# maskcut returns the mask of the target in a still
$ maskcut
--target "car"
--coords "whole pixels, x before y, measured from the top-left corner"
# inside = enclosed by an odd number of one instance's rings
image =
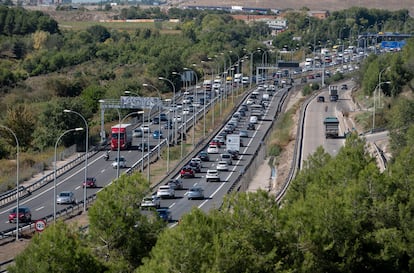
[[[216,138],[215,138],[211,140],[209,144],[212,145],[216,145],[219,149],[221,146],[221,145],[220,141]]]
[[[348,88],[347,84],[342,84],[341,89],[342,90],[347,90]]]
[[[133,130],[133,132],[132,136],[135,137],[141,137],[143,136],[143,132],[141,128],[137,128]]]
[[[96,178],[94,177],[87,177],[86,181],[83,182],[83,187],[86,187],[93,188],[97,187]]]
[[[246,103],[247,105],[251,105],[255,103],[255,100],[251,98],[247,99]]]
[[[148,143],[146,142],[142,142],[144,143],[139,143],[137,147],[138,150],[143,151],[148,151]]]
[[[207,153],[212,154],[214,154],[219,153],[219,149],[217,145],[214,145],[210,144],[207,149]]]
[[[195,171],[190,165],[186,165],[188,166],[184,166],[181,170],[180,173],[180,177],[183,178],[188,178],[186,177],[194,178],[195,176]]]
[[[325,97],[323,96],[318,96],[317,98],[317,102],[325,102]]]
[[[167,209],[157,209],[156,211],[160,218],[166,222],[170,222],[172,219],[171,212]]]
[[[229,168],[228,165],[227,161],[223,160],[220,160],[217,164],[216,169],[220,171],[228,171]]]
[[[153,138],[156,139],[161,139],[163,138],[163,134],[162,131],[156,130],[153,132]]]
[[[249,123],[257,124],[258,123],[258,119],[257,116],[250,116]]]
[[[248,123],[247,128],[247,130],[255,130],[255,124],[253,123]]]
[[[118,161],[118,158],[116,158],[115,157],[114,162],[112,162],[112,167],[114,168],[118,168],[118,164],[119,164],[119,168],[126,168],[126,162],[125,158],[121,156]]]
[[[166,113],[160,113],[159,116],[161,122],[165,122],[168,121],[168,118]]]
[[[232,160],[238,160],[239,158],[239,151],[235,150],[229,150],[227,151],[231,156]]]
[[[27,207],[19,207],[18,213],[15,213],[17,212],[17,208],[13,208],[9,213],[8,218],[9,223],[15,223],[17,220],[17,216],[20,223],[27,222],[31,222],[31,219],[32,215],[30,209]],[[18,214],[18,217],[17,215]]]
[[[205,161],[206,162],[210,161],[210,159],[208,153],[206,151],[202,151],[198,154],[198,158],[202,159],[201,160],[201,161]]]
[[[227,124],[226,126],[225,124],[224,131],[229,134],[233,133],[234,129],[235,131],[235,126],[231,125],[232,124]]]
[[[56,203],[59,204],[75,204],[76,202],[75,196],[73,192],[69,191],[63,191],[59,193],[56,198]]]
[[[208,171],[207,169],[206,178],[206,182],[215,181],[220,182],[221,180],[219,174],[219,172],[215,169],[209,169]]]
[[[180,123],[182,120],[181,116],[176,116],[172,118],[172,122],[175,123]]]
[[[232,165],[232,158],[231,154],[227,152],[227,153],[222,154],[220,155],[220,159],[226,161],[228,165]]]
[[[202,167],[202,161],[199,157],[195,157],[193,158],[192,158],[190,162],[194,162],[200,164],[200,167]]]
[[[175,190],[169,185],[163,185],[159,187],[157,191],[156,196],[162,198],[174,198],[175,196]]]
[[[188,200],[200,199],[204,199],[204,189],[200,187],[194,186],[195,187],[191,187],[186,194]]]
[[[152,120],[152,124],[159,124],[160,122],[160,118],[158,117],[154,117]]]
[[[166,184],[168,185],[174,189],[175,190],[182,190],[183,188],[183,183],[181,179],[170,179],[168,183]]]
[[[222,135],[218,135],[217,137],[216,135],[216,138],[218,142],[220,144],[220,148],[223,144],[224,146],[226,142],[226,137]]]
[[[164,125],[164,129],[173,129],[173,125],[172,121],[168,121],[167,119],[167,121]]]
[[[151,132],[149,124],[142,124],[140,128],[143,133],[149,133]]]
[[[189,115],[190,113],[190,109],[188,108],[184,108],[182,111],[182,115]]]
[[[191,161],[190,161],[188,165],[189,166],[194,170],[194,172],[198,173],[201,172],[201,164],[197,162]]]
[[[242,138],[248,138],[248,131],[246,130],[240,130],[239,132],[239,136]]]
[[[143,209],[148,208],[152,208],[152,207],[156,208],[160,208],[161,204],[160,199],[160,197],[159,197],[155,195],[152,196],[144,197],[142,201],[141,202],[140,207]]]

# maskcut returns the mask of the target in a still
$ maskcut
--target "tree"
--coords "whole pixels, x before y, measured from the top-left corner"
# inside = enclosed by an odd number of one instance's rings
[[[164,222],[150,213],[149,216],[142,213],[139,208],[140,202],[149,189],[149,183],[138,173],[130,176],[124,175],[102,191],[98,193],[97,199],[89,211],[90,223],[90,234],[93,242],[97,249],[98,256],[102,258],[106,258],[111,268],[115,268],[124,272],[129,272],[141,264],[142,258],[148,256],[152,246],[156,243],[158,235],[165,226]]]
[[[16,135],[18,139],[21,149],[25,150],[31,147],[33,137],[32,135],[36,127],[37,121],[30,106],[26,104],[20,104],[13,106],[9,107],[5,119],[5,125],[11,129]],[[13,136],[9,140],[9,145],[15,145],[15,140]]]
[[[106,268],[93,255],[91,249],[86,246],[83,235],[76,231],[75,227],[70,227],[61,221],[57,221],[49,226],[40,234],[35,234],[28,247],[20,254],[16,257],[14,265],[8,268],[8,272],[15,273],[21,272],[34,273],[54,273],[60,272],[75,273],[79,272],[90,273],[106,272]]]

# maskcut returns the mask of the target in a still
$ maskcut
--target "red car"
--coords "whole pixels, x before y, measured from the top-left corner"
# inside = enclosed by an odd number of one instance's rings
[[[19,207],[19,211],[18,216],[19,218],[19,222],[23,223],[24,222],[31,222],[31,217],[32,217],[30,209],[26,207]],[[16,220],[17,212],[16,214],[17,209],[15,208],[11,210],[8,217],[9,221],[9,223],[13,223],[17,221]]]
[[[84,183],[83,181],[83,187],[93,188],[97,187],[96,180],[96,178],[94,177],[88,177]]]
[[[181,169],[180,174],[181,178],[186,177],[194,178],[195,177],[195,173],[194,169],[190,166],[186,166]]]
[[[221,142],[217,139],[213,139],[212,141],[211,139],[210,145],[215,145],[219,148],[221,148]]]

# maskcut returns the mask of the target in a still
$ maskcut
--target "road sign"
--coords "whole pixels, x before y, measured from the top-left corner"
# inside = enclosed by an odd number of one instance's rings
[[[35,230],[39,232],[41,232],[45,229],[46,225],[46,222],[43,220],[37,220],[35,223]]]

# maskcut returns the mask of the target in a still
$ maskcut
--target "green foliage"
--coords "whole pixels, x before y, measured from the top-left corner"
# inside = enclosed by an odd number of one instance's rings
[[[99,25],[89,27],[86,31],[92,36],[94,42],[101,42],[99,43],[105,42],[109,37],[110,39],[110,34],[108,30],[104,27]]]
[[[29,273],[33,272],[40,273],[65,272],[70,273],[83,272],[87,273],[91,272],[106,272],[106,267],[94,257],[93,253],[86,245],[82,235],[78,233],[74,227],[70,227],[60,221],[53,223],[40,234],[35,234],[27,248],[15,258],[15,265],[8,267],[8,272],[25,272]]]
[[[97,255],[103,259],[106,258],[110,267],[117,268],[116,272],[130,272],[135,268],[141,264],[141,260],[148,255],[152,247],[156,243],[157,237],[161,230],[165,227],[165,223],[157,216],[147,216],[140,212],[139,205],[142,199],[149,189],[148,181],[143,178],[141,174],[136,174],[129,176],[123,175],[113,183],[98,193],[97,199],[89,211],[90,223],[90,234],[94,244],[98,247]]]

